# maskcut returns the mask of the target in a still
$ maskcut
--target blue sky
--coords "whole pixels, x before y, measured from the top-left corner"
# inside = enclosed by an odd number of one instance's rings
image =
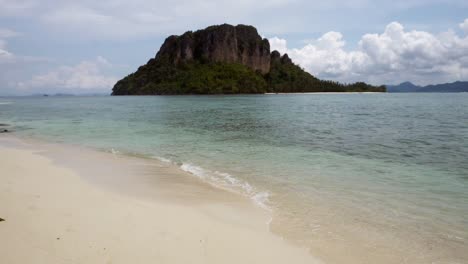
[[[392,84],[409,81],[419,84],[440,83],[468,79],[468,1],[412,0],[375,1],[361,0],[341,1],[267,0],[261,1],[245,0],[231,1],[143,0],[125,1],[121,0],[83,1],[57,0],[0,0],[0,95],[46,93],[62,92],[67,93],[79,93],[110,92],[115,81],[134,71],[155,54],[167,36],[222,23],[255,25],[262,36],[270,39],[272,48],[288,53],[293,60],[315,76],[345,82],[364,81],[376,84]]]

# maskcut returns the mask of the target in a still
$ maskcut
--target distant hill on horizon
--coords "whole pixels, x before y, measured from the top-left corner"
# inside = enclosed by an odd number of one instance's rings
[[[468,81],[455,81],[457,82],[432,85],[422,86],[415,85],[410,82],[404,82],[398,85],[386,85],[387,89],[387,92],[392,93],[400,93],[417,92],[440,93],[451,93],[464,92],[468,92]]]

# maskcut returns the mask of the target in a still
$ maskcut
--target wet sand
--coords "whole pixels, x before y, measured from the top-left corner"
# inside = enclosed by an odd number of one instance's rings
[[[269,213],[257,207],[250,201],[239,196],[207,185],[171,166],[139,158],[125,157],[78,147],[21,140],[10,136],[1,136],[0,142],[0,218],[5,220],[0,222],[0,254],[3,263],[208,263],[321,263],[306,250],[294,246],[268,231]]]

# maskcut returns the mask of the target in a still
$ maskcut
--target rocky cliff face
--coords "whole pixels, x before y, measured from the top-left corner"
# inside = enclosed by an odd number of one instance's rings
[[[241,25],[234,26],[226,24],[214,26],[194,32],[189,31],[180,36],[171,36],[167,38],[156,56],[155,60],[167,58],[176,65],[195,60],[205,62],[213,62],[240,63],[256,71],[258,70],[263,74],[269,73],[270,67],[270,47],[267,39],[262,39],[255,28],[251,26]]]
[[[287,54],[284,54],[282,57],[281,55],[278,51],[274,50],[271,54],[271,64],[276,64],[276,63],[289,65],[293,65],[293,63],[292,61]]]

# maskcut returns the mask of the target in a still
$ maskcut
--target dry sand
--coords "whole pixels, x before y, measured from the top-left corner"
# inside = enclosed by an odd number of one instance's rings
[[[209,186],[168,166],[138,158],[120,157],[111,154],[69,146],[51,145],[20,141],[14,137],[1,135],[0,140],[0,215],[5,221],[0,222],[0,262],[7,264],[48,263],[237,263],[319,263],[304,249],[297,248],[269,232],[267,224],[269,214],[254,206],[248,200]]]

